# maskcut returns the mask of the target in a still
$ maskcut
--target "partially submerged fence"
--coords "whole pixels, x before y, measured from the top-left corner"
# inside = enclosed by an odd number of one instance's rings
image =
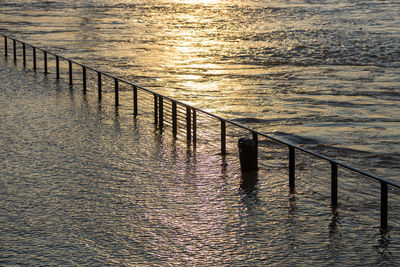
[[[400,185],[393,182],[371,174],[325,156],[273,137],[230,120],[225,119],[221,117],[161,94],[134,84],[131,82],[92,68],[83,64],[7,36],[1,34],[4,38],[4,53],[5,57],[10,57],[9,52],[12,51],[13,60],[17,62],[18,48],[22,50],[22,59],[24,67],[27,65],[28,54],[27,49],[31,50],[32,66],[35,71],[38,67],[38,51],[42,53],[43,67],[44,73],[48,75],[49,56],[51,56],[55,65],[55,78],[60,80],[61,68],[61,62],[67,63],[68,84],[72,86],[74,82],[74,66],[81,69],[80,76],[83,94],[87,93],[88,83],[88,75],[97,80],[97,97],[101,102],[103,94],[104,79],[108,79],[112,81],[114,94],[114,104],[117,108],[120,104],[120,86],[129,87],[132,92],[132,97],[133,115],[138,117],[141,103],[138,96],[138,90],[146,95],[147,105],[149,102],[149,95],[152,100],[154,123],[159,130],[163,130],[167,125],[172,131],[173,138],[177,138],[179,132],[184,134],[187,144],[195,146],[198,141],[198,123],[207,123],[207,119],[212,119],[216,121],[218,125],[219,149],[221,155],[227,155],[227,124],[246,132],[251,135],[256,142],[260,142],[262,138],[269,141],[286,147],[287,151],[288,184],[290,192],[294,193],[296,180],[296,151],[313,157],[321,161],[327,162],[330,166],[330,205],[334,210],[338,205],[338,186],[339,182],[338,169],[340,168],[370,179],[380,184],[380,196],[376,196],[380,201],[380,228],[384,230],[388,229],[388,188],[399,190]],[[10,40],[12,41],[12,49],[8,47]]]

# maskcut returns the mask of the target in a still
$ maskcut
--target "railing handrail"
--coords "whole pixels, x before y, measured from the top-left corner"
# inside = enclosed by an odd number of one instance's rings
[[[163,98],[192,109],[207,115],[215,118],[223,122],[228,123],[235,126],[248,131],[255,134],[262,136],[272,141],[303,152],[312,156],[326,161],[332,164],[339,166],[377,181],[391,186],[395,188],[400,188],[400,184],[394,182],[372,174],[368,173],[364,171],[328,157],[301,147],[283,140],[276,138],[265,133],[248,127],[228,119],[222,117],[202,109],[172,98],[170,97],[135,84],[131,82],[121,78],[116,77],[110,74],[103,71],[98,70],[94,68],[81,63],[56,54],[55,53],[22,41],[16,39],[0,33],[0,35],[6,38],[13,40],[54,56],[98,73],[102,75],[135,87],[138,89],[142,90],[157,96]]]

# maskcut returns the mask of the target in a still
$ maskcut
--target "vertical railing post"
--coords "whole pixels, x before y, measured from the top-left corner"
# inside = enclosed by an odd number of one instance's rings
[[[193,115],[192,113],[193,119],[192,117],[193,123],[193,145],[196,145],[197,137],[197,114],[196,109],[192,109],[192,110]]]
[[[102,98],[102,80],[101,73],[99,72],[97,72],[98,84],[98,101],[100,102]]]
[[[226,155],[226,124],[225,120],[220,120],[221,126],[221,155]]]
[[[25,68],[26,64],[26,47],[25,43],[22,43],[23,53],[23,65]]]
[[[114,78],[114,84],[115,100],[115,106],[118,107],[119,105],[119,80],[116,78]]]
[[[191,127],[192,129],[191,124],[191,108],[188,106],[186,106],[186,128],[187,140],[187,144],[189,145],[191,141]]]
[[[84,66],[82,66],[82,79],[83,93],[86,94],[87,84],[86,69],[86,67]]]
[[[255,160],[256,161],[255,163],[255,167],[256,165],[258,170],[258,134],[256,132],[252,132],[252,138],[256,145],[256,150],[255,148],[256,152],[255,151],[256,155]]]
[[[8,45],[7,38],[8,37],[4,36],[4,51],[6,59],[8,56]]]
[[[33,53],[33,68],[35,71],[37,66],[36,61],[36,48],[34,47],[32,47]]]
[[[16,44],[16,40],[15,39],[11,39],[13,40],[13,58],[16,63],[17,57]]]
[[[175,101],[173,101],[172,104],[172,126],[173,138],[176,138],[177,136],[177,105]]]
[[[138,102],[137,87],[135,86],[133,86],[133,102],[134,116],[137,116],[138,114]]]
[[[336,208],[338,203],[338,166],[336,163],[332,162],[330,162],[331,166],[331,206],[334,208]]]
[[[48,73],[47,60],[47,52],[45,51],[43,51],[44,61],[44,73],[47,74]]]
[[[294,147],[290,146],[289,147],[289,187],[291,192],[293,192],[295,188],[295,151]]]
[[[163,99],[161,96],[158,97],[159,101],[159,129],[162,130],[163,126]]]
[[[154,123],[157,127],[158,121],[158,98],[156,94],[153,94],[154,98]]]
[[[387,183],[381,181],[381,217],[380,227],[382,230],[386,230],[388,227],[388,187]]]
[[[73,86],[71,85],[73,85],[73,81],[72,72],[73,71],[72,68],[72,63],[69,59],[68,61],[69,67],[69,85]]]
[[[60,78],[60,74],[59,61],[59,57],[57,56],[55,57],[56,61],[56,79],[58,80]]]

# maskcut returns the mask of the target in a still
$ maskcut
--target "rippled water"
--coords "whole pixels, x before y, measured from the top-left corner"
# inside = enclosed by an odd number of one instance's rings
[[[134,1],[121,0],[107,1],[34,1],[2,0],[0,7],[0,29],[19,38],[131,80],[148,87],[280,137],[332,156],[383,177],[399,180],[400,95],[399,88],[400,48],[400,5],[398,1],[303,1],[299,0],[289,1],[148,0]]]
[[[300,154],[297,166],[297,191],[295,195],[288,194],[285,168],[272,147],[263,157],[258,183],[255,188],[241,189],[238,163],[235,155],[219,156],[212,148],[193,150],[165,135],[159,135],[145,117],[132,121],[130,100],[121,92],[121,107],[117,113],[106,100],[99,106],[90,87],[87,97],[48,76],[22,69],[20,65],[1,59],[0,124],[1,189],[0,200],[0,263],[7,265],[101,265],[105,264],[118,265],[290,265],[399,264],[398,194],[390,192],[389,234],[379,233],[379,186],[369,181],[356,179],[344,172],[340,173],[339,196],[340,210],[332,214],[329,206],[329,179],[321,169],[329,170],[329,166],[311,165],[312,160]],[[161,1],[0,1],[0,27],[2,32],[133,81],[150,88],[347,162],[378,175],[399,181],[399,46],[400,4],[395,1]]]
[[[126,266],[193,265],[280,265],[316,265],[399,264],[399,237],[398,194],[390,194],[390,231],[383,235],[379,230],[379,191],[375,183],[362,180],[349,180],[346,184],[346,175],[340,179],[340,209],[333,213],[329,207],[329,189],[322,182],[321,171],[316,177],[302,172],[309,163],[300,162],[298,166],[296,195],[289,195],[285,168],[272,159],[259,170],[257,186],[245,186],[240,183],[241,177],[237,156],[232,152],[226,157],[219,156],[213,148],[197,150],[185,147],[184,143],[173,141],[170,134],[155,131],[150,118],[144,114],[133,120],[131,110],[121,107],[117,114],[112,105],[98,104],[96,97],[84,97],[78,88],[69,88],[65,82],[57,82],[51,78],[1,59],[0,76],[2,82],[0,94],[0,186],[0,265],[122,265]]]

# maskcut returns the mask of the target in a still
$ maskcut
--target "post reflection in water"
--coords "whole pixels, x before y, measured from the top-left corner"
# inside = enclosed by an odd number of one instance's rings
[[[119,108],[110,107],[112,92],[104,79],[103,104],[89,94],[97,89],[88,86],[88,95],[84,96],[59,82],[56,93],[51,82],[44,83],[16,66],[9,68],[5,60],[0,66],[4,89],[0,92],[2,182],[0,204],[3,208],[1,233],[6,264],[49,265],[138,265],[305,265],[326,263],[343,264],[399,264],[397,227],[380,236],[364,225],[377,225],[368,215],[362,223],[355,221],[353,214],[342,212],[339,219],[327,206],[326,184],[314,182],[326,173],[303,177],[300,169],[297,191],[287,196],[287,174],[273,157],[268,157],[258,172],[241,174],[235,153],[221,156],[212,148],[182,144],[182,138],[172,139],[166,128],[161,132],[148,119],[140,102],[140,115],[132,121],[131,100],[122,96]],[[386,18],[391,17],[396,24],[399,16],[388,16],[394,8],[384,8],[378,0],[359,5],[347,5],[337,1],[322,4],[299,1],[239,1],[146,0],[136,1],[112,0],[40,2],[11,0],[0,6],[0,13],[8,18],[0,21],[1,27],[24,34],[21,39],[57,49],[67,56],[161,92],[289,140],[349,159],[355,158],[355,163],[397,177],[394,163],[398,162],[398,119],[397,89],[398,61],[396,30]],[[379,7],[384,13],[371,24],[371,11]],[[377,35],[374,23],[386,26]],[[386,5],[398,7],[398,3],[389,1]],[[360,212],[360,207],[349,207],[353,211]]]
[[[342,242],[339,249],[331,244],[340,240],[351,240],[356,232],[359,239],[370,240],[349,225],[339,236],[332,234],[326,236],[326,222],[330,217],[324,214],[330,211],[311,197],[304,197],[306,188],[302,188],[287,197],[287,179],[280,180],[278,167],[272,171],[262,165],[258,172],[241,172],[236,152],[222,156],[212,148],[185,146],[185,134],[174,139],[168,127],[161,131],[154,122],[152,106],[140,111],[142,115],[132,120],[132,108],[121,97],[121,104],[117,109],[112,103],[113,91],[104,90],[104,103],[98,103],[97,98],[78,93],[66,85],[55,83],[57,90],[52,90],[52,84],[42,82],[21,72],[21,70],[4,70],[7,76],[16,76],[12,83],[16,83],[21,93],[15,94],[14,84],[5,84],[6,91],[0,94],[2,105],[10,116],[5,116],[2,129],[10,138],[1,149],[13,159],[5,162],[7,189],[13,192],[26,192],[27,196],[19,198],[6,192],[2,194],[13,198],[1,200],[4,207],[16,214],[27,208],[25,198],[29,198],[30,222],[26,228],[19,229],[18,224],[25,224],[26,217],[11,216],[3,235],[5,242],[13,248],[5,251],[11,264],[15,262],[12,250],[28,250],[30,245],[39,242],[47,244],[36,253],[57,254],[61,261],[44,258],[45,262],[60,263],[65,257],[76,263],[91,263],[118,262],[132,264],[240,265],[260,262],[288,264],[293,261],[307,263],[327,258],[340,262],[360,258],[355,257],[351,249],[345,253],[341,248],[346,242]],[[53,228],[45,230],[48,237],[34,235],[42,225],[42,219],[58,229],[56,238],[52,234]],[[12,156],[22,152],[32,155],[39,153],[33,170],[27,167],[31,157]],[[23,231],[26,237],[24,242],[11,242],[14,231]],[[390,255],[390,242],[379,241],[382,245],[382,255]],[[71,253],[61,248],[67,245],[54,246],[54,240],[74,247]],[[45,217],[39,216],[43,211],[43,197],[49,198]],[[375,259],[366,246],[361,258]],[[22,170],[22,177],[30,181],[27,185],[20,179],[20,175],[11,170]],[[392,257],[379,257],[379,262],[392,262]],[[308,246],[318,244],[318,250],[315,254]],[[334,233],[336,225],[334,221],[328,230]],[[15,131],[15,119],[17,124],[24,131]],[[36,260],[23,259],[35,266]],[[6,101],[11,93],[15,102]],[[290,253],[282,252],[282,248],[287,247]],[[30,258],[37,252],[32,252],[26,256]],[[56,205],[52,205],[52,198],[56,198]],[[19,81],[23,77],[31,81]],[[21,113],[20,106],[27,110]],[[43,196],[42,189],[49,193]]]
[[[241,182],[240,187],[243,191],[250,194],[256,190],[256,186],[258,179],[258,171],[254,171],[250,172],[242,172]]]
[[[185,0],[96,1],[73,3],[59,0],[56,9],[50,3],[48,8],[33,1],[26,5],[12,1],[0,10],[9,17],[3,23],[6,29],[29,33],[26,38],[41,42],[45,46],[68,47],[66,53],[73,58],[84,59],[90,65],[101,68],[162,92],[258,128],[295,142],[340,155],[362,169],[382,171],[381,176],[397,179],[398,175],[392,166],[398,159],[398,152],[392,149],[398,146],[398,98],[391,93],[397,90],[397,81],[391,77],[398,77],[397,28],[398,21],[387,20],[398,7],[398,3],[391,1],[386,5],[374,0],[358,8],[333,0],[325,4],[306,3],[302,0],[293,2],[237,0],[233,1]],[[377,7],[382,11],[378,14],[374,11]],[[345,148],[353,149],[351,154]],[[391,162],[392,153],[396,159]]]

